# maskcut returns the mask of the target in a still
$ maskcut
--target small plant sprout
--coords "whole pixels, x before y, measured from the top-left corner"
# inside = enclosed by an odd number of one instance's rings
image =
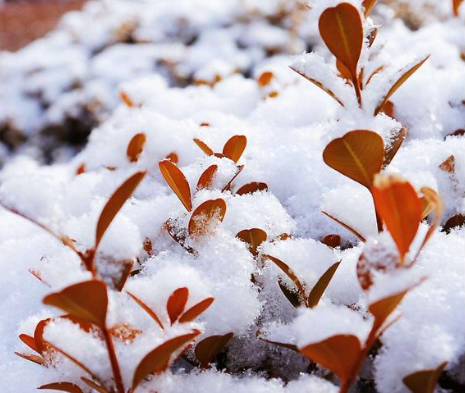
[[[335,57],[336,72],[320,58],[314,54],[300,57],[291,68],[323,90],[344,107],[349,107],[348,98],[344,95],[339,94],[340,84],[333,79],[339,79],[351,87],[359,107],[371,113],[375,116],[388,107],[390,98],[402,84],[420,68],[429,56],[424,57],[398,70],[386,80],[383,86],[377,86],[376,93],[370,94],[370,103],[364,103],[364,90],[370,88],[379,73],[387,72],[384,65],[371,67],[371,59],[375,53],[372,47],[377,34],[377,28],[369,26],[366,20],[375,5],[376,1],[363,1],[364,14],[352,4],[343,2],[334,7],[327,8],[320,16],[318,26],[320,35],[329,50]]]

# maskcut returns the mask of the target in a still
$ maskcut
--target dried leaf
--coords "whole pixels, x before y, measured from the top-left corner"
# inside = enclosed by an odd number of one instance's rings
[[[422,202],[412,185],[402,178],[395,175],[386,175],[388,176],[377,175],[372,190],[376,211],[384,222],[398,248],[401,264],[403,263],[405,256],[409,250],[410,246],[414,239],[421,221],[422,209]]]
[[[353,372],[362,350],[359,339],[353,335],[337,335],[328,338],[320,342],[311,344],[304,347],[300,348],[300,352],[306,357],[311,360],[330,370],[339,377],[342,384],[350,378]]]
[[[246,147],[247,143],[247,138],[242,135],[235,135],[228,140],[225,144],[223,148],[223,155],[228,158],[237,163],[241,157]]]
[[[210,189],[212,185],[213,181],[213,179],[217,171],[218,167],[217,165],[211,165],[203,172],[198,181],[196,189],[199,191],[203,189]]]
[[[236,195],[239,195],[252,194],[256,192],[263,191],[268,191],[268,187],[266,183],[258,182],[253,182],[245,184],[236,191]]]
[[[323,153],[324,162],[329,166],[337,171],[368,188],[372,187],[374,175],[380,172],[384,158],[384,144],[382,139],[376,132],[365,130],[355,130],[347,133],[342,137],[335,139],[327,145]]]
[[[375,116],[381,111],[384,105],[389,99],[406,80],[410,78],[423,64],[429,57],[429,55],[424,58],[411,67],[405,72],[402,75],[392,86],[385,96],[381,100],[381,101],[376,108],[374,112]]]
[[[402,145],[407,135],[407,130],[403,127],[392,137],[390,145],[386,148],[384,156],[383,167],[384,168],[388,166],[391,162],[397,153],[399,149]]]
[[[200,315],[207,309],[209,308],[212,303],[213,303],[214,299],[213,297],[209,297],[199,302],[184,312],[179,319],[180,324],[181,323],[185,323],[190,322],[196,318]]]
[[[173,338],[160,345],[146,355],[139,364],[136,369],[133,377],[132,390],[135,390],[138,385],[150,374],[154,373],[156,374],[165,371],[169,366],[173,354],[184,347],[196,337],[200,334],[200,331],[194,330],[193,332]]]
[[[327,8],[321,15],[319,21],[319,31],[322,38],[328,48],[338,60],[342,62],[349,71],[352,77],[352,81],[356,82],[357,76],[357,66],[360,56],[364,39],[362,21],[358,10],[352,5],[348,3],[341,3],[335,7]]]
[[[340,264],[340,261],[335,263],[325,271],[318,281],[312,289],[307,299],[307,304],[309,308],[313,308],[317,306],[324,292],[331,281],[334,275]]]
[[[233,333],[229,333],[224,335],[216,335],[208,337],[199,342],[196,346],[194,350],[196,356],[199,361],[202,368],[207,368],[208,366],[216,357],[233,336]]]
[[[141,153],[143,152],[144,146],[146,142],[146,137],[145,133],[139,133],[135,135],[134,135],[132,139],[130,141],[128,145],[126,153],[128,158],[130,162],[137,162],[138,159]]]
[[[265,259],[269,259],[285,273],[297,287],[301,299],[301,303],[306,297],[305,292],[305,288],[297,276],[287,264],[279,259],[269,255],[263,255],[264,260]]]
[[[454,155],[450,155],[444,162],[440,164],[439,168],[444,171],[450,173],[454,173],[455,171],[455,157]]]
[[[61,391],[71,393],[84,393],[82,389],[77,385],[69,382],[54,382],[56,383],[52,383],[40,386],[38,389],[43,390],[50,390]]]
[[[161,172],[167,183],[183,204],[187,211],[192,211],[191,193],[189,184],[186,178],[183,173],[175,164],[170,161],[166,160],[159,161],[159,167]]]
[[[176,322],[183,312],[187,303],[189,295],[189,291],[187,287],[182,287],[175,290],[168,299],[166,308],[172,325]]]
[[[155,312],[149,307],[148,307],[146,303],[142,301],[142,300],[132,293],[128,291],[125,292],[146,312],[158,325],[162,330],[164,329],[163,325],[161,321]]]
[[[213,150],[207,145],[204,142],[197,138],[194,138],[193,140],[206,155],[210,156],[214,154]]]
[[[94,251],[98,248],[100,242],[111,223],[124,204],[131,196],[144,177],[146,173],[145,171],[136,172],[136,173],[123,182],[108,200],[101,213],[97,224]]]
[[[133,327],[126,323],[122,323],[124,324],[119,324],[111,327],[110,331],[111,335],[115,337],[124,342],[128,342],[130,343],[134,341],[136,337],[140,335],[142,331]]]
[[[216,225],[223,221],[226,211],[226,203],[222,198],[211,200],[207,200],[195,209],[189,221],[188,228],[188,232],[191,237],[196,237],[205,235],[212,232]]]
[[[408,375],[403,378],[403,383],[409,388],[411,392],[416,393],[434,393],[436,385],[441,374],[448,362],[442,362],[437,368],[433,369],[423,370],[412,373]]]
[[[257,228],[251,228],[253,229],[248,229],[240,231],[235,237],[239,239],[246,243],[250,251],[254,256],[258,256],[258,248],[267,238],[267,234],[264,230]]]
[[[58,308],[73,316],[96,325],[104,329],[105,325],[108,303],[107,288],[104,282],[97,280],[91,280],[72,285],[59,292],[48,295],[43,300],[44,304],[50,305]]]

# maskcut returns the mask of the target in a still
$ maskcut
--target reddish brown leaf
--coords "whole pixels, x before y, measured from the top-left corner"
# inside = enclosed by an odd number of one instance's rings
[[[211,165],[203,172],[198,181],[197,186],[197,191],[204,189],[210,189],[212,185],[214,177],[219,166],[215,165]]]
[[[76,175],[80,175],[84,173],[85,173],[86,169],[85,163],[81,163],[83,164],[80,164],[76,170]]]
[[[40,348],[37,348],[34,337],[30,336],[26,334],[20,334],[19,337],[20,340],[31,349],[40,354],[41,353],[39,349]]]
[[[329,247],[334,248],[340,247],[341,245],[341,238],[339,235],[335,234],[331,234],[324,236],[321,240],[321,242]]]
[[[167,306],[166,306],[169,317],[172,325],[178,320],[178,319],[184,311],[186,305],[188,300],[189,295],[189,291],[187,287],[183,287],[175,290],[169,298],[167,302]]]
[[[232,183],[242,171],[244,167],[244,165],[237,165],[237,169],[235,174],[233,176],[222,189],[221,192],[229,191],[231,189],[231,185]]]
[[[14,352],[16,355],[26,360],[30,361],[39,365],[44,365],[45,362],[43,358],[39,356],[31,354],[26,354],[18,352]]]
[[[440,164],[439,168],[444,171],[450,173],[454,173],[455,171],[455,157],[454,155],[450,155],[444,162]]]
[[[458,228],[465,225],[465,215],[463,214],[456,214],[448,219],[444,225],[442,229],[442,231],[447,232],[445,233],[450,233],[450,231],[456,228]]]
[[[372,187],[374,175],[380,172],[384,158],[384,144],[382,138],[375,132],[367,130],[355,130],[347,133],[342,137],[335,139],[327,145],[323,153],[323,159],[326,164],[337,171],[368,188]]]
[[[364,0],[362,4],[365,13],[365,17],[369,16],[372,10],[373,9],[377,2],[377,0]]]
[[[343,64],[340,60],[336,59],[336,67],[339,72],[339,76],[345,79],[346,79],[347,82],[352,85],[353,84],[352,80],[352,76],[349,69]]]
[[[270,84],[272,79],[273,79],[274,75],[272,72],[266,71],[261,74],[258,79],[258,84],[262,87],[264,87]]]
[[[394,103],[391,101],[386,101],[381,110],[381,112],[388,116],[392,118],[394,118],[394,108],[395,110]]]
[[[137,162],[138,159],[141,153],[143,152],[144,146],[146,142],[146,137],[145,133],[139,133],[135,135],[134,135],[132,139],[130,141],[128,145],[126,153],[128,158],[130,162]]]
[[[212,232],[215,229],[216,225],[223,221],[227,208],[226,203],[223,199],[219,198],[214,200],[207,200],[195,209],[189,221],[188,228],[188,234],[192,237],[202,236]]]
[[[343,385],[350,378],[353,372],[362,351],[361,345],[359,339],[353,335],[337,335],[328,338],[320,342],[307,345],[299,350],[304,356],[313,361],[330,370],[337,375]]]
[[[196,356],[199,361],[202,368],[207,368],[233,336],[233,333],[229,333],[224,335],[216,335],[208,337],[199,342],[196,346],[194,351]]]
[[[258,182],[252,182],[246,184],[242,186],[236,191],[236,195],[239,195],[252,194],[256,192],[263,191],[268,191],[268,187],[266,183]]]
[[[173,163],[167,160],[163,160],[159,162],[159,167],[161,172],[167,183],[180,200],[184,206],[188,211],[192,211],[191,193],[189,184],[186,178],[181,170]]]
[[[123,182],[113,194],[107,202],[102,211],[98,220],[96,231],[96,234],[94,250],[98,248],[100,242],[109,226],[124,204],[131,196],[144,177],[146,173],[145,171],[136,172],[136,173]]]
[[[368,42],[368,47],[371,48],[377,36],[378,30],[377,28],[372,28],[366,38],[366,39]]]
[[[366,240],[362,235],[353,228],[347,224],[328,213],[329,212],[322,211],[322,213],[333,220],[346,229],[359,239],[360,241],[365,242]]]
[[[122,291],[126,282],[130,275],[133,267],[134,265],[134,260],[125,260],[120,263],[119,264],[121,268],[117,276],[112,279],[112,284],[114,289],[118,291]]]
[[[265,259],[269,259],[286,274],[296,286],[298,290],[301,302],[305,301],[306,297],[305,292],[305,288],[297,276],[287,264],[279,259],[269,255],[263,255],[264,260]]]
[[[194,141],[197,145],[206,155],[210,156],[214,154],[213,150],[207,145],[204,142],[197,138],[192,139],[194,140]]]
[[[413,287],[413,285],[404,290],[381,299],[369,305],[369,312],[374,316],[373,329],[374,331],[378,331],[384,324],[387,319],[400,303],[404,297]]]
[[[223,155],[228,158],[237,163],[241,157],[246,147],[247,143],[247,138],[242,135],[235,135],[228,140],[225,144],[223,148]]]
[[[384,222],[398,248],[401,264],[402,264],[405,256],[409,250],[410,246],[414,239],[421,221],[422,209],[422,202],[412,185],[400,177],[395,175],[382,176],[377,174],[372,190],[376,211]]]
[[[158,325],[161,329],[164,329],[163,325],[161,321],[157,315],[151,308],[147,306],[148,305],[135,295],[128,291],[126,291],[127,293],[143,310],[147,312],[147,313]]]
[[[180,324],[181,323],[185,323],[190,322],[196,318],[200,315],[207,309],[209,308],[212,303],[213,303],[214,299],[213,297],[209,297],[199,302],[184,312],[179,319]]]
[[[395,82],[387,93],[382,99],[376,108],[374,112],[375,116],[380,112],[385,104],[389,99],[406,80],[410,78],[423,64],[430,56],[427,56],[403,73],[401,77],[397,80]]]
[[[257,228],[251,228],[253,229],[248,229],[240,231],[236,236],[239,239],[246,243],[250,251],[254,256],[258,256],[258,248],[267,238],[267,234],[264,230]]]
[[[47,318],[47,319],[42,320],[37,324],[35,329],[34,332],[34,339],[36,348],[38,353],[43,354],[46,348],[45,343],[43,336],[44,330],[48,323],[51,322],[51,318]]]
[[[325,271],[318,281],[312,289],[307,299],[307,304],[309,308],[313,308],[317,306],[324,292],[328,286],[340,264],[340,261],[335,263]]]
[[[364,39],[362,21],[358,10],[352,5],[348,3],[341,3],[335,7],[327,8],[321,15],[319,21],[319,31],[321,36],[328,48],[338,60],[342,62],[349,71],[354,82],[357,78],[357,66],[360,56]]]
[[[402,145],[407,135],[407,130],[403,127],[392,137],[390,145],[386,148],[384,156],[383,167],[384,168],[388,166],[391,162],[395,156]]]
[[[81,377],[81,380],[88,386],[99,393],[109,393],[105,388],[91,380],[87,378],[83,377]]]
[[[453,14],[456,18],[457,17],[459,16],[459,12],[460,6],[463,1],[464,0],[452,0]]]
[[[119,94],[121,101],[128,107],[134,107],[135,105],[131,98],[130,98],[128,94],[123,91],[120,91]]]
[[[177,154],[175,152],[171,152],[164,158],[170,161],[175,164],[177,164],[179,162],[179,158]]]
[[[82,389],[79,386],[69,382],[54,382],[56,383],[52,383],[40,386],[38,389],[43,390],[50,390],[61,391],[71,393],[84,393]]]
[[[48,295],[43,300],[44,304],[50,305],[58,308],[74,316],[83,320],[94,324],[104,329],[105,325],[108,303],[107,288],[104,282],[97,280],[91,280],[69,286],[59,292]]]
[[[448,362],[442,362],[437,368],[433,369],[423,370],[412,373],[408,375],[403,378],[403,383],[409,388],[411,392],[416,393],[433,393],[437,384],[439,378],[442,372],[446,366]]]
[[[136,337],[140,335],[142,331],[135,328],[126,323],[122,323],[124,324],[119,324],[111,327],[110,331],[111,335],[115,337],[124,342],[126,342],[130,343],[134,341]]]
[[[135,390],[142,380],[150,374],[154,373],[156,374],[165,371],[169,366],[172,359],[172,355],[184,347],[196,337],[200,334],[200,331],[194,330],[193,332],[173,338],[160,345],[146,355],[138,365],[134,373],[132,385],[132,390]]]

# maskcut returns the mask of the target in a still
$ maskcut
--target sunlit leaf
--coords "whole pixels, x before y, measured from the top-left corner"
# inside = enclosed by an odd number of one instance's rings
[[[362,22],[361,17],[357,9],[352,5],[348,3],[341,3],[335,7],[327,8],[321,15],[319,21],[319,32],[326,45],[336,58],[344,64],[352,76],[352,80],[355,81],[357,77],[357,66],[360,56],[364,39]]]
[[[267,234],[264,230],[257,228],[250,229],[246,229],[241,231],[235,236],[246,243],[250,251],[254,256],[258,255],[258,248],[267,238]]]
[[[380,172],[384,158],[384,144],[382,139],[376,132],[365,130],[355,130],[347,133],[342,137],[332,140],[326,147],[323,153],[324,162],[329,166],[337,171],[368,188],[372,186],[374,175]]]
[[[307,299],[307,303],[308,307],[313,308],[317,306],[324,292],[331,281],[334,275],[340,264],[340,261],[335,263],[325,271],[325,272],[320,278],[312,289]]]
[[[148,353],[142,360],[137,367],[134,373],[132,385],[133,390],[150,374],[163,372],[169,367],[171,358],[174,353],[180,350],[184,347],[200,334],[200,331],[195,330],[191,333],[176,337],[167,341]]]
[[[108,305],[107,287],[104,282],[97,280],[90,280],[72,285],[59,292],[48,295],[43,300],[44,304],[50,305],[58,308],[76,317],[104,328],[105,324]]]
[[[437,384],[439,378],[442,372],[446,366],[448,362],[442,362],[437,368],[433,369],[423,370],[412,373],[408,375],[403,378],[403,383],[409,388],[411,392],[416,393],[433,393]]]
[[[71,393],[84,393],[82,389],[77,385],[69,382],[54,382],[56,383],[52,383],[40,386],[38,389],[43,390],[50,390],[61,391]]]
[[[194,350],[196,356],[199,361],[202,368],[207,368],[208,366],[216,357],[233,336],[233,333],[229,333],[224,335],[216,335],[208,337],[199,342],[196,346]]]
[[[217,165],[211,165],[203,172],[198,181],[197,186],[197,191],[204,189],[210,189],[212,185],[214,177],[217,171],[218,167]]]
[[[207,145],[204,142],[197,138],[194,138],[193,140],[206,155],[210,156],[214,154],[213,150]]]
[[[414,239],[421,221],[422,209],[422,202],[412,185],[402,178],[396,175],[377,175],[372,190],[372,192],[377,212],[385,224],[398,248],[401,262],[402,263]]]
[[[184,206],[188,211],[192,211],[191,193],[189,184],[186,178],[183,173],[175,164],[170,161],[166,160],[159,161],[159,167],[161,172],[167,183],[180,200]]]
[[[141,153],[143,152],[144,146],[146,142],[146,137],[145,133],[139,133],[135,135],[134,135],[132,139],[130,141],[128,145],[126,153],[128,158],[130,162],[137,162],[138,159]]]
[[[196,318],[200,315],[207,309],[209,308],[212,303],[213,303],[214,299],[213,297],[209,297],[199,302],[187,310],[183,312],[183,313],[179,319],[180,324],[181,323],[185,323],[190,322]]]
[[[242,186],[236,191],[236,195],[239,195],[252,194],[256,192],[263,191],[267,191],[268,187],[266,183],[260,182],[252,182],[246,184]]]
[[[136,172],[136,173],[123,182],[113,194],[107,202],[102,211],[98,220],[96,231],[96,234],[94,250],[97,249],[100,242],[111,223],[124,204],[131,196],[144,177],[146,173],[145,171]]]
[[[387,167],[391,162],[395,156],[402,145],[407,135],[407,131],[403,126],[401,129],[392,136],[390,145],[387,147],[384,155],[383,168]]]
[[[359,339],[353,335],[336,335],[319,342],[311,344],[299,349],[304,356],[336,374],[343,384],[351,377],[362,350]]]
[[[184,311],[186,305],[188,300],[189,295],[189,291],[187,287],[183,287],[175,290],[168,299],[166,308],[170,319],[171,324],[175,323]]]
[[[132,293],[128,291],[126,291],[129,296],[144,310],[158,325],[161,329],[165,329],[161,321],[156,313],[149,307],[148,307],[146,303],[142,301],[142,300]]]
[[[202,236],[212,232],[215,228],[216,225],[223,221],[227,208],[226,203],[222,198],[211,200],[207,200],[195,209],[189,221],[188,228],[188,234],[192,237]]]
[[[389,99],[406,80],[410,78],[423,64],[430,56],[427,56],[421,60],[404,72],[400,78],[395,81],[385,96],[381,100],[374,112],[375,116],[381,111],[384,105]]]
[[[247,143],[247,138],[242,135],[235,135],[228,140],[225,144],[223,148],[223,155],[229,158],[233,161],[237,163],[241,157],[246,147]]]

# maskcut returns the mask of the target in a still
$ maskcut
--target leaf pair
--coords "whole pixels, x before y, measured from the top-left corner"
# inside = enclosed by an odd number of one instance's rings
[[[215,153],[209,146],[199,139],[195,138],[194,141],[199,147],[203,152],[209,156],[214,155],[220,158],[226,157],[237,163],[241,157],[246,147],[247,143],[247,138],[242,135],[235,135],[228,140],[225,144],[223,148],[222,153]]]

